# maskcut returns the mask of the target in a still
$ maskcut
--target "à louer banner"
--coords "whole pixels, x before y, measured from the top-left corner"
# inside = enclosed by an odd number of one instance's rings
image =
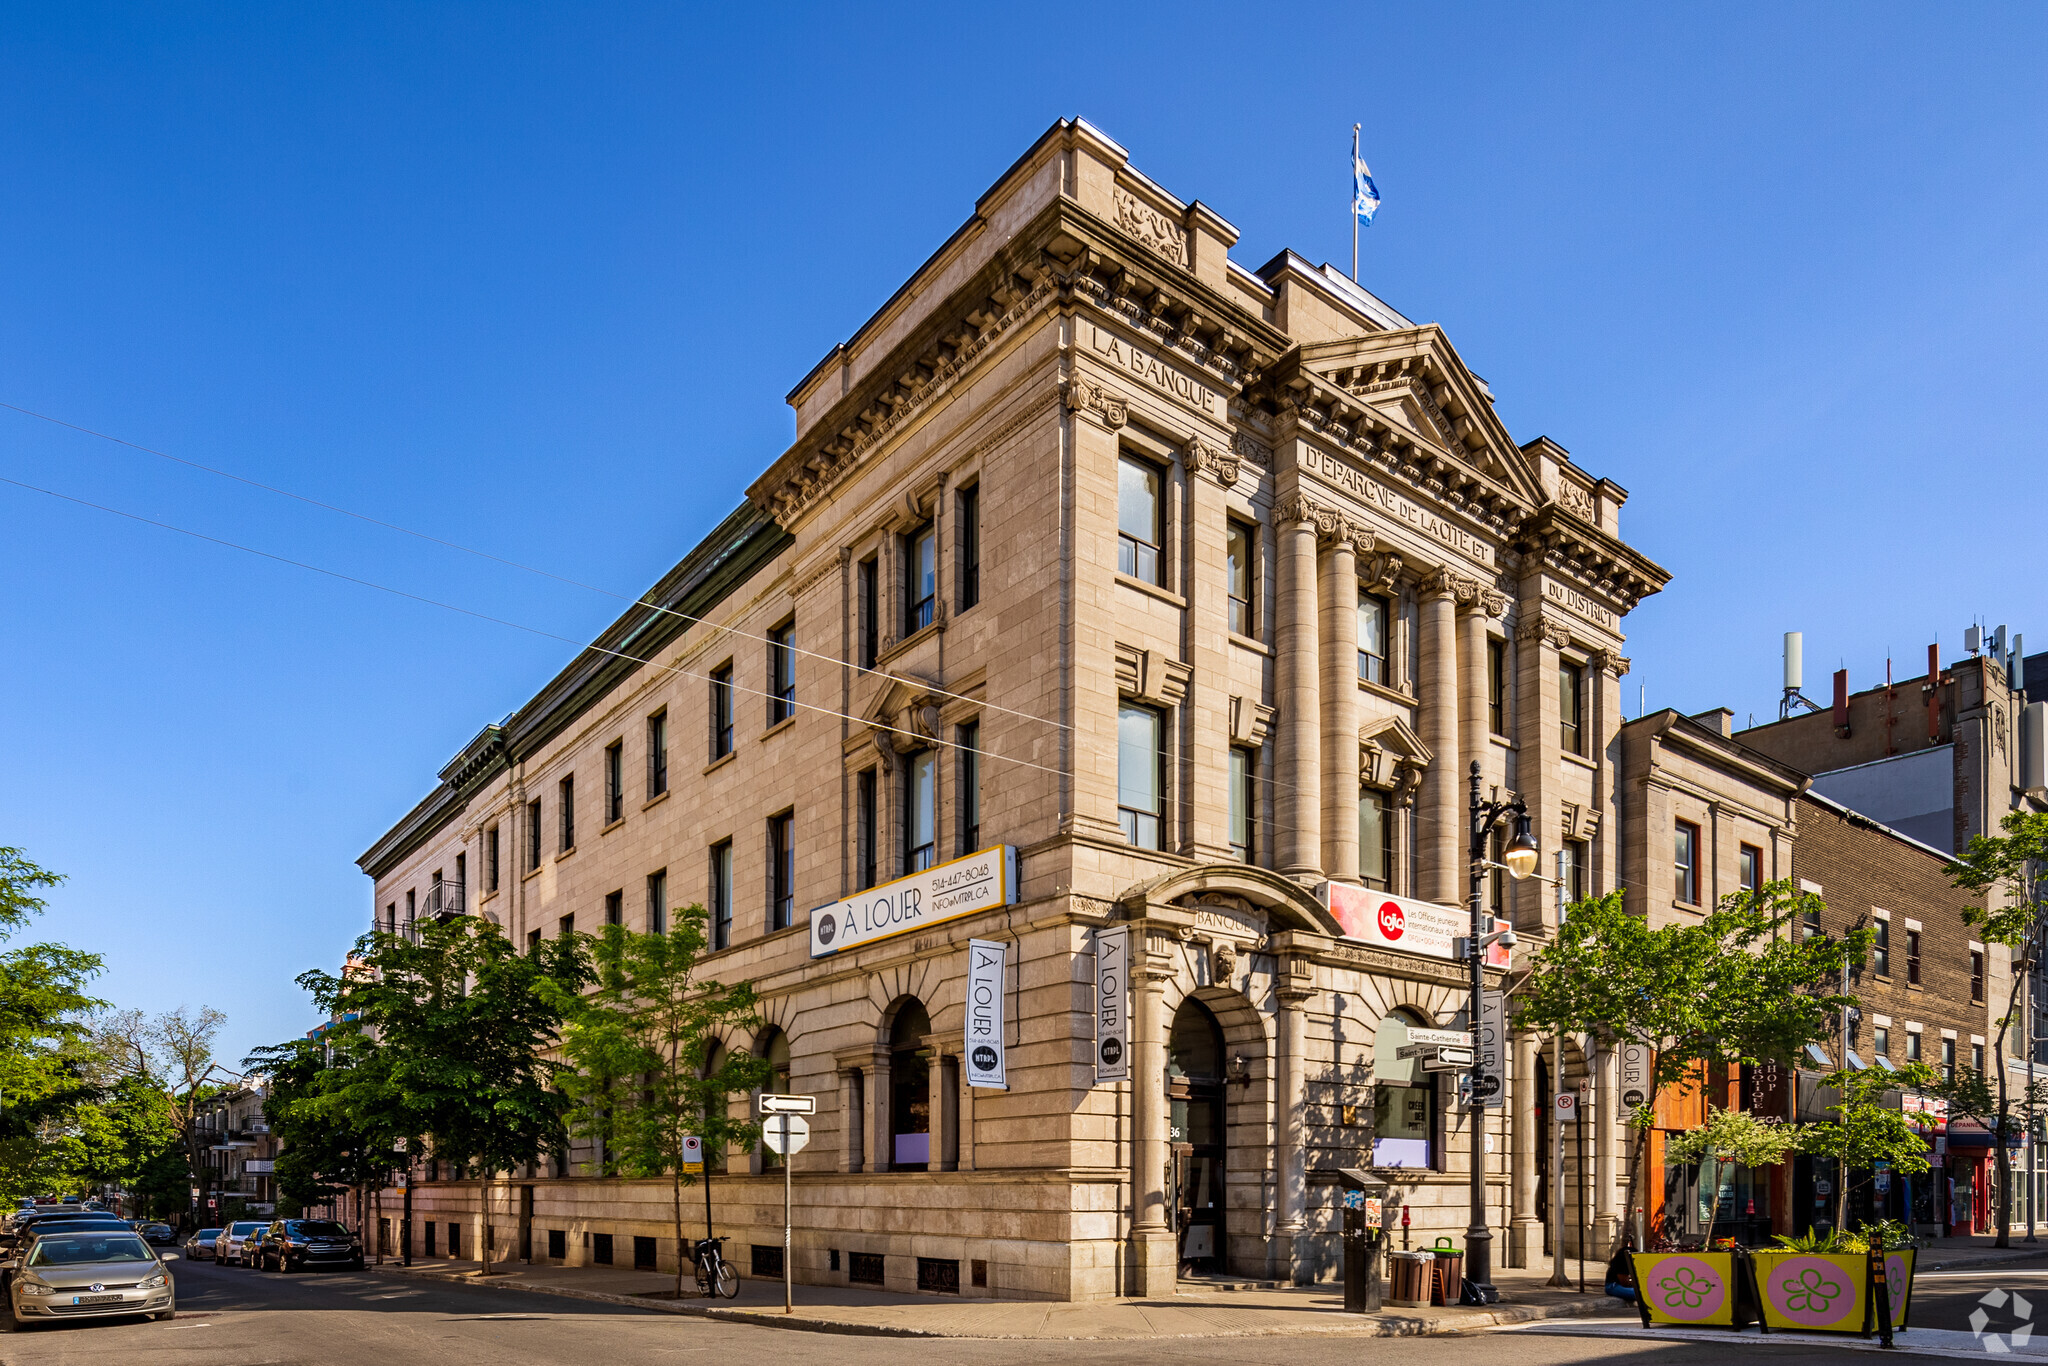
[[[1130,1076],[1128,1024],[1128,965],[1129,927],[1121,926],[1098,930],[1096,934],[1096,992],[1097,1002],[1096,1083],[1123,1081]]]
[[[814,908],[809,914],[812,958],[821,958],[1016,902],[1018,868],[1014,846],[994,846],[863,891],[847,899]]]
[[[966,1009],[965,1046],[967,1082],[972,1087],[1007,1089],[1004,1038],[1004,990],[1007,944],[973,938],[968,944],[969,968]]]

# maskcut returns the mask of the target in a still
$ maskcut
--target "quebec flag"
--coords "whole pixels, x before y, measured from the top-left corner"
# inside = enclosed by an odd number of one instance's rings
[[[1359,223],[1365,226],[1370,225],[1380,205],[1380,196],[1366,163],[1354,151],[1354,212]]]

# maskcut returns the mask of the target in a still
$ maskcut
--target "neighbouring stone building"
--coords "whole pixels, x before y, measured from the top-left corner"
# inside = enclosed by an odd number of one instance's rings
[[[777,1087],[818,1097],[810,1145],[794,1161],[797,1279],[1054,1299],[1169,1293],[1181,1273],[1305,1280],[1337,1271],[1337,1168],[1394,1167],[1423,1242],[1465,1229],[1469,1112],[1449,1079],[1397,1054],[1413,1029],[1465,1028],[1464,972],[1446,938],[1467,888],[1467,769],[1526,797],[1545,851],[1564,849],[1576,892],[1616,886],[1622,618],[1667,575],[1620,538],[1621,487],[1581,470],[1554,441],[1512,439],[1489,392],[1436,325],[1416,325],[1333,269],[1284,251],[1254,271],[1229,257],[1238,231],[1205,204],[1174,197],[1089,124],[1062,120],[1000,177],[936,254],[791,392],[797,435],[730,516],[539,694],[462,749],[429,796],[364,854],[380,926],[399,931],[425,915],[480,914],[520,942],[615,921],[643,930],[701,901],[721,946],[706,971],[758,985],[769,1028],[727,1043],[773,1060]],[[524,1257],[674,1266],[664,1183],[612,1180],[583,1145],[516,1175],[491,1212],[491,1241]],[[1538,1248],[1539,1074],[1529,1043],[1514,1049],[1507,1106],[1490,1111],[1489,1207],[1503,1263]],[[829,937],[946,862],[993,848],[1014,851],[1015,880],[988,909],[851,941]],[[711,1154],[713,1218],[743,1270],[780,1274],[780,1173],[757,1154]],[[965,999],[970,937],[1006,944],[1007,1090],[967,1085]],[[476,1187],[424,1166],[414,1193],[417,1251],[479,1245]],[[1129,945],[1128,1080],[1098,1079],[1098,955],[1126,933]],[[1485,894],[1530,946],[1552,932],[1554,899],[1539,885],[1493,883]],[[1614,1115],[1612,1060],[1595,1058],[1603,1115]],[[1595,1204],[1610,1234],[1619,1212],[1612,1178]]]

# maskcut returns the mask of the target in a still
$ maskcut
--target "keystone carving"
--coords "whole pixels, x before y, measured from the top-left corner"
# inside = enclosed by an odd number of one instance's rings
[[[1398,553],[1385,552],[1373,556],[1366,579],[1370,587],[1381,594],[1392,596],[1396,588],[1396,582],[1404,567],[1403,559]]]

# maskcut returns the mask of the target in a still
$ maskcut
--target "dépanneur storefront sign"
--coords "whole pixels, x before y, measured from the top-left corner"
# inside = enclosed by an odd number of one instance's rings
[[[1017,897],[1017,853],[1014,847],[1000,844],[877,886],[848,898],[815,908],[809,913],[811,957],[829,956],[966,917],[992,908],[1015,904]]]

